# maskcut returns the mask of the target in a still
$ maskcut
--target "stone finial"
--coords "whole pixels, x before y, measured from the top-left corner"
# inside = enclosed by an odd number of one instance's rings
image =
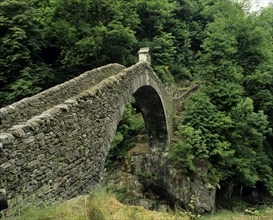
[[[149,50],[149,47],[144,47],[146,48],[140,48],[139,52],[138,50],[139,57],[139,61],[143,61],[148,63],[151,64],[151,56],[149,52],[150,48]]]

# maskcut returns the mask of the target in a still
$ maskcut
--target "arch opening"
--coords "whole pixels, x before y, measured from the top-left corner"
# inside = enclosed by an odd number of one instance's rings
[[[141,86],[133,95],[136,101],[137,105],[141,112],[144,119],[145,125],[146,130],[149,138],[149,144],[151,148],[160,147],[160,150],[163,150],[167,148],[169,140],[168,139],[168,131],[165,113],[163,105],[161,100],[157,92],[153,87],[149,86]]]
[[[132,96],[130,100],[127,104],[123,113],[122,118],[119,122],[114,136],[112,139],[110,148],[108,152],[105,164],[105,168],[107,169],[113,164],[120,164],[124,162],[125,156],[131,149],[136,147],[141,142],[143,148],[143,144],[147,145],[147,149],[149,144],[147,144],[148,140],[147,134],[144,123],[144,119],[133,97]]]
[[[158,201],[158,198],[163,204],[171,202],[168,193],[161,189],[166,193],[160,193],[156,190],[159,186],[156,184],[152,184],[151,180],[153,180],[157,172],[154,168],[156,163],[155,158],[160,158],[169,145],[169,134],[164,102],[161,98],[160,93],[153,87],[149,85],[145,85],[137,88],[132,95],[133,97],[123,96],[124,104],[128,102],[127,106],[123,112],[123,106],[120,106],[122,117],[117,126],[116,135],[112,139],[112,143],[108,153],[102,177],[101,185],[112,190],[123,194],[124,196],[121,200],[121,202],[132,204],[145,196],[146,201]],[[134,144],[130,146],[131,142],[126,141],[117,146],[112,150],[116,143],[115,142],[118,137],[117,133],[121,131],[120,128],[126,123],[128,110],[128,106],[134,109],[135,118],[136,116],[142,119],[143,127],[131,133],[130,135],[136,135]],[[114,158],[122,160],[113,160],[113,154],[118,154],[114,156],[125,156],[121,159],[116,157]],[[133,201],[127,200],[125,198],[135,198]],[[126,134],[122,136],[126,139]],[[122,151],[126,149],[126,153]]]
[[[131,97],[126,97],[125,106],[121,106],[120,108],[122,115],[118,116],[119,120],[115,122],[115,131],[112,130],[109,141],[109,149],[106,155],[105,169],[106,168],[115,161],[122,161],[127,151],[142,144],[145,152],[164,152],[169,146],[169,140],[168,127],[165,110],[161,98],[156,89],[151,86],[146,85],[140,87],[133,93]],[[132,126],[135,128],[127,128]],[[142,124],[139,124],[140,120]]]

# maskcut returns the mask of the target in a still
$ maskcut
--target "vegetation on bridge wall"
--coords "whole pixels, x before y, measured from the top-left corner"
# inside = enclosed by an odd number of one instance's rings
[[[273,14],[272,5],[257,14],[248,12],[245,3],[239,4],[231,0],[171,0],[139,0],[135,1],[117,0],[1,0],[0,8],[0,106],[6,105],[76,76],[86,70],[113,62],[129,65],[136,62],[136,54],[140,46],[149,46],[152,52],[153,66],[164,82],[179,82],[179,80],[204,79],[206,83],[202,90],[192,97],[183,116],[184,124],[179,127],[179,135],[182,139],[173,149],[172,157],[184,172],[194,174],[198,165],[202,164],[207,167],[210,181],[222,185],[234,185],[233,189],[255,188],[260,185],[273,195],[273,148],[273,136],[271,131],[273,127],[273,47],[272,43],[273,33]]]

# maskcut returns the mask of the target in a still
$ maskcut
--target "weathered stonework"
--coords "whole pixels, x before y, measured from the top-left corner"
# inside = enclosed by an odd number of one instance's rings
[[[154,153],[166,150],[169,146],[172,123],[171,119],[172,113],[172,101],[164,89],[160,81],[147,63],[140,62],[127,69],[115,64],[104,67],[106,71],[100,76],[101,70],[97,69],[94,74],[99,78],[93,78],[91,72],[86,73],[71,81],[71,85],[64,84],[0,110],[2,122],[9,124],[4,126],[0,135],[0,174],[1,178],[0,187],[7,190],[8,198],[13,198],[19,195],[25,197],[35,194],[35,196],[44,200],[53,200],[70,198],[82,193],[89,188],[98,183],[111,142],[126,105],[133,94],[142,112],[145,122],[151,148]],[[84,85],[78,85],[76,81],[81,81]],[[51,98],[55,100],[49,104]],[[9,112],[10,108],[14,112]]]
[[[160,152],[154,153],[150,151],[143,153],[133,149],[134,153],[130,155],[127,154],[127,158],[122,166],[114,170],[110,170],[104,173],[101,183],[103,186],[112,187],[118,189],[126,189],[126,191],[141,199],[140,201],[150,199],[154,197],[158,197],[157,201],[168,201],[170,205],[187,209],[191,201],[192,195],[195,199],[194,204],[195,211],[200,213],[207,212],[215,212],[215,197],[216,189],[197,178],[193,179],[182,175],[172,165],[168,159],[168,152]],[[153,206],[151,205],[155,201],[151,200],[150,205],[145,205],[145,207]],[[152,195],[148,192],[152,192]]]
[[[86,72],[76,78],[31,97],[22,100],[4,108],[0,109],[0,163],[0,189],[6,189],[9,200],[18,196],[25,198],[33,195],[40,199],[50,201],[70,198],[83,193],[91,187],[99,182],[107,154],[118,124],[122,117],[126,105],[133,94],[139,108],[142,112],[149,141],[149,155],[132,157],[132,174],[151,174],[151,178],[142,178],[140,182],[133,182],[130,187],[138,185],[161,189],[174,202],[180,202],[187,206],[192,193],[198,198],[197,206],[206,211],[212,210],[214,206],[214,191],[206,187],[199,181],[191,181],[187,178],[181,177],[169,163],[167,157],[172,132],[173,100],[168,94],[148,63],[140,62],[127,69],[123,66],[118,64],[112,64]]]
[[[66,100],[93,86],[97,84],[103,80],[122,71],[125,67],[119,64],[110,64],[105,66],[88,71],[75,78],[68,81],[64,83],[51,88],[31,97],[29,97],[5,107],[0,109],[0,132],[2,132],[6,129],[18,124],[26,121],[32,117],[40,114],[50,108],[65,101]]]

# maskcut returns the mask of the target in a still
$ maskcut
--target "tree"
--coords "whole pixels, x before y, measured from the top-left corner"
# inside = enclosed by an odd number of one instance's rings
[[[137,13],[140,19],[141,23],[140,22],[140,27],[137,31],[137,35],[138,39],[146,39],[150,40],[161,33],[164,29],[165,25],[172,15],[172,13],[176,6],[175,1],[171,2],[167,0],[155,0],[151,1],[139,0],[137,2],[136,0]]]
[[[208,25],[206,31],[206,38],[203,42],[201,46],[204,52],[199,52],[199,58],[197,62],[196,71],[201,77],[205,78],[209,78],[213,77],[217,80],[219,79],[237,82],[238,84],[242,79],[242,68],[237,64],[237,60],[234,59],[234,56],[238,53],[236,36],[231,32],[229,30],[229,26],[228,21],[224,18],[218,18],[213,22]]]
[[[245,91],[244,92],[244,87],[236,83],[225,80],[212,80],[212,82],[208,83],[203,89],[204,92],[210,97],[211,103],[215,105],[217,109],[226,113],[229,113],[231,109],[237,105],[241,100],[244,95]]]
[[[230,148],[230,144],[226,139],[227,130],[232,127],[233,123],[230,117],[219,111],[211,102],[208,96],[204,92],[199,92],[192,96],[188,102],[186,111],[182,115],[184,123],[178,129],[179,140],[176,145],[171,148],[170,157],[182,172],[182,173],[194,176],[201,176],[202,179],[212,184],[218,184],[221,179],[226,178],[225,165],[226,159],[233,155],[234,151]],[[201,172],[197,172],[200,167],[203,171]]]
[[[207,171],[211,181],[224,185],[230,183],[234,186],[242,187],[254,187],[261,182],[271,194],[273,185],[272,160],[273,151],[271,145],[272,107],[272,39],[269,14],[263,16],[267,17],[266,22],[256,15],[246,15],[239,4],[228,1],[218,1],[200,0],[201,7],[199,8],[202,19],[197,23],[200,28],[206,26],[199,38],[195,38],[195,42],[199,41],[200,45],[194,69],[196,76],[206,80],[206,85],[201,89],[203,94],[198,100],[195,96],[188,101],[187,109],[183,114],[183,122],[178,129],[178,134],[181,138],[171,151],[171,157],[185,172],[199,176],[198,167]],[[229,123],[222,123],[225,127],[217,126],[218,122],[227,118]],[[214,151],[221,152],[218,156],[212,155]],[[217,116],[218,121],[213,117]]]
[[[38,11],[35,10],[34,6],[35,1],[3,0],[5,1],[0,2],[0,30],[1,34],[0,41],[0,66],[1,70],[0,77],[0,85],[1,89],[0,94],[0,106],[2,106],[18,100],[26,96],[34,94],[42,90],[43,87],[52,79],[54,72],[43,63],[39,55],[43,44],[41,41],[41,33],[39,29],[39,18],[41,14],[38,15]]]
[[[253,101],[249,98],[240,101],[231,111],[231,117],[234,121],[234,125],[230,132],[228,138],[231,144],[231,147],[235,152],[234,156],[228,160],[232,169],[232,173],[231,177],[235,185],[255,187],[256,183],[259,181],[263,183],[267,188],[269,192],[273,195],[273,175],[270,159],[266,151],[266,135],[272,132],[272,129],[268,127],[269,124],[266,116],[261,110],[257,113],[254,112]]]
[[[139,24],[139,20],[131,3],[127,4],[124,8],[121,0],[117,1],[109,0],[71,0],[67,1],[61,0],[55,0],[51,6],[51,15],[47,22],[44,32],[44,38],[48,41],[47,48],[44,48],[46,57],[52,55],[46,51],[55,51],[55,59],[54,64],[59,73],[59,81],[63,81],[75,76],[81,72],[103,65],[116,62],[127,65],[132,63],[132,56],[136,41],[134,29]],[[131,14],[127,11],[132,9]]]

